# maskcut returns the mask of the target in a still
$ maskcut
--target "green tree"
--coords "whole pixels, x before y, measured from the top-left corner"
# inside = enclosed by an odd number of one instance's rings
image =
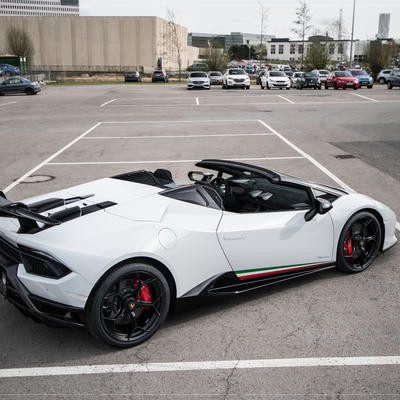
[[[7,50],[12,54],[21,57],[26,57],[28,65],[32,62],[34,52],[34,47],[31,39],[28,33],[24,29],[15,27],[10,27],[7,31],[6,35],[7,39]]]
[[[325,69],[330,60],[327,47],[324,43],[319,42],[315,42],[311,44],[311,45],[304,60],[305,70],[310,71],[314,69]]]
[[[234,45],[229,48],[228,53],[229,59],[231,60],[248,59],[249,57],[249,47],[246,45]],[[257,59],[258,55],[258,52],[256,47],[254,46],[250,46],[250,58],[253,59]]]
[[[365,54],[365,58],[372,73],[375,80],[379,72],[384,68],[389,65],[397,63],[400,51],[400,46],[393,41],[389,41],[385,43],[381,40],[377,39],[370,42]]]

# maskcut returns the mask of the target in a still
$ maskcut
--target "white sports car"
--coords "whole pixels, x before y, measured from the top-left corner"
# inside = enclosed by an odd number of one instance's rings
[[[324,185],[304,181],[259,167],[231,161],[217,160],[203,160],[195,165],[211,172],[188,172],[192,185],[175,184],[169,170],[159,169],[154,172],[137,171],[95,181],[50,194],[12,203],[2,194],[0,198],[0,292],[23,313],[48,324],[86,326],[95,337],[113,346],[128,347],[142,343],[159,329],[175,299],[193,296],[241,293],[264,286],[335,267],[347,272],[360,272],[369,267],[378,255],[396,244],[395,229],[396,217],[391,209],[367,196]]]

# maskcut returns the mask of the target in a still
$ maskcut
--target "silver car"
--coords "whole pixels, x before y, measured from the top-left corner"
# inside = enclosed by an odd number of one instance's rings
[[[376,79],[379,83],[383,84],[387,83],[388,79],[389,78],[392,71],[391,69],[384,69],[386,70],[381,70],[378,74]]]
[[[210,71],[208,75],[210,80],[210,84],[213,85],[222,85],[223,81],[223,74],[219,71]]]
[[[187,89],[193,89],[197,88],[202,89],[210,89],[210,80],[206,72],[199,71],[195,71],[190,73],[187,80]]]
[[[291,78],[291,87],[296,87],[297,83],[298,80],[302,78],[301,77],[303,72],[295,72]]]

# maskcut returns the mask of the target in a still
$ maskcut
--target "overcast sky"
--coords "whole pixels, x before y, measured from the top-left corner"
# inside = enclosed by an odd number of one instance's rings
[[[166,17],[166,10],[168,6],[177,14],[177,22],[188,28],[189,32],[218,33],[228,33],[235,31],[250,33],[259,33],[258,0],[147,0],[143,1],[133,0],[81,0],[81,15],[88,16],[153,16]],[[400,39],[400,0],[356,0],[355,38],[362,39],[373,39],[378,29],[379,13],[391,13],[390,30],[390,36]],[[313,16],[314,30],[325,33],[327,26],[339,16],[339,10],[343,8],[343,17],[345,28],[351,33],[352,4],[354,0],[307,0]],[[264,0],[265,4],[270,8],[266,33],[274,34],[278,37],[294,37],[291,31],[295,17],[295,10],[298,0]]]

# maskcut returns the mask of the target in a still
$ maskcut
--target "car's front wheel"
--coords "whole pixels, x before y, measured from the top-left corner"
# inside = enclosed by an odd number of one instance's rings
[[[161,272],[151,265],[137,262],[124,265],[116,269],[107,276],[97,288],[90,301],[87,310],[86,320],[90,332],[98,339],[109,345],[122,348],[126,348],[138,345],[150,338],[159,328],[166,318],[170,303],[170,290],[167,280]]]
[[[382,238],[382,230],[379,222],[375,215],[366,211],[353,215],[346,223],[340,235],[337,252],[337,266],[340,270],[351,273],[360,272],[368,268],[376,258],[379,252]]]
[[[34,90],[31,88],[27,88],[25,91],[26,95],[32,95],[34,94]]]

